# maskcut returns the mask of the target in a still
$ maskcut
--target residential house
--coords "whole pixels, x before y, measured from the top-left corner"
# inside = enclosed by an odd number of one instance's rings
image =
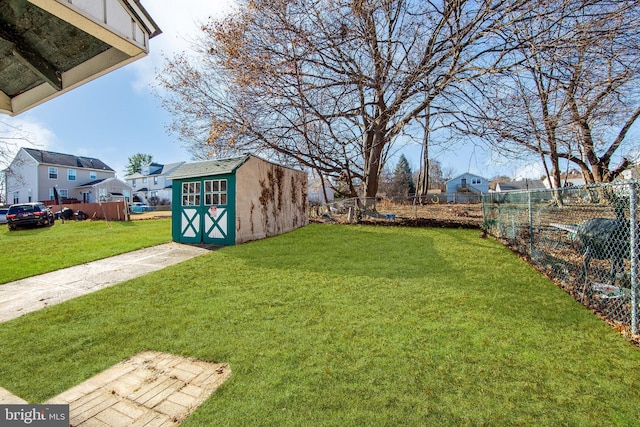
[[[577,187],[584,186],[586,183],[584,177],[578,170],[572,170],[567,173],[562,173],[560,176],[561,186],[564,187],[579,186]],[[545,188],[550,189],[552,187],[550,182],[548,178],[544,176],[543,181]]]
[[[99,159],[88,157],[65,154],[30,148],[21,148],[10,165],[5,171],[6,185],[6,199],[8,203],[22,203],[34,201],[55,200],[55,190],[61,199],[74,199],[87,203],[110,201],[131,200],[132,188],[124,182],[116,178],[114,170]]]
[[[164,165],[157,163],[152,163],[142,166],[141,172],[126,176],[125,180],[133,189],[133,193],[134,197],[143,202],[148,203],[150,198],[159,201],[166,201],[168,204],[172,199],[172,181],[169,175],[186,162],[178,162]]]
[[[285,233],[308,224],[308,178],[305,172],[278,165],[252,155],[246,155],[238,157],[191,163],[185,163],[171,174],[174,186],[172,209],[172,237],[175,242],[194,244],[232,245]]]
[[[488,193],[489,189],[489,180],[483,177],[469,173],[464,173],[449,180],[445,183],[447,198],[447,202],[465,203],[470,202],[479,202],[483,193]]]

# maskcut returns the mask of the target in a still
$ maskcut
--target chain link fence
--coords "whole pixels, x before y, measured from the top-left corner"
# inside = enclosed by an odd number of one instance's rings
[[[565,188],[558,190],[535,190],[519,192],[491,193],[483,196],[484,230],[504,242],[518,252],[529,257],[535,266],[575,298],[607,319],[621,331],[635,336],[638,332],[638,265],[640,237],[638,227],[638,200],[639,182],[631,182]]]

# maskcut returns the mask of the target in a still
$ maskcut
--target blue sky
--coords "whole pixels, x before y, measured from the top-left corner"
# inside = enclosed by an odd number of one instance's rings
[[[152,93],[151,86],[159,69],[163,66],[163,57],[188,49],[189,40],[198,32],[198,23],[206,21],[209,16],[219,16],[233,9],[232,0],[142,0],[143,5],[164,33],[150,40],[150,53],[147,57],[121,68],[32,109],[16,117],[0,116],[0,122],[6,125],[1,131],[6,137],[7,126],[20,129],[19,134],[27,137],[30,143],[19,143],[51,151],[98,158],[116,170],[118,177],[123,178],[128,158],[138,152],[152,155],[155,161],[163,164],[190,160],[190,156],[175,136],[168,134],[166,127],[170,121],[170,116],[162,109],[159,99]],[[489,178],[499,173],[515,177],[527,170],[525,165],[499,165],[489,160],[483,149],[471,147],[466,147],[444,152],[432,151],[442,166],[457,174],[469,172]],[[414,145],[403,150],[413,169],[417,170],[419,164],[420,148]],[[525,175],[541,176],[539,170]],[[389,166],[392,170],[397,162],[394,158]]]
[[[206,21],[209,16],[219,16],[233,7],[232,0],[142,0],[143,5],[164,33],[150,40],[150,54],[146,57],[105,75],[15,117],[0,116],[0,137],[23,137],[28,139],[17,142],[21,146],[30,146],[51,151],[98,158],[116,170],[118,177],[123,178],[128,158],[135,153],[151,154],[156,162],[165,163],[190,160],[189,155],[176,138],[167,133],[166,126],[170,121],[169,115],[161,108],[160,101],[152,92],[151,86],[154,81],[157,70],[161,69],[165,57],[187,49],[189,41],[198,32],[198,23]]]

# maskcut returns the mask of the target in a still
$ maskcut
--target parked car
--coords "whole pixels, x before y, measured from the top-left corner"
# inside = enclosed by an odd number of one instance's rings
[[[0,224],[6,224],[7,222],[6,216],[8,209],[9,208],[0,208]]]
[[[31,202],[33,203],[15,204],[10,206],[6,216],[9,230],[14,230],[20,226],[34,225],[41,226],[53,226],[55,221],[53,213],[42,203],[38,202]]]
[[[143,203],[139,202],[134,202],[130,204],[130,209],[131,213],[142,213],[146,211],[152,211],[152,207]]]

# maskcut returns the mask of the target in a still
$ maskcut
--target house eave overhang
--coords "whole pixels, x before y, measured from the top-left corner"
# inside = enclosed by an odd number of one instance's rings
[[[0,3],[0,112],[14,116],[147,55],[149,51],[149,39],[162,32],[137,0],[96,0],[92,2],[78,2],[74,5],[70,0],[14,0]]]

